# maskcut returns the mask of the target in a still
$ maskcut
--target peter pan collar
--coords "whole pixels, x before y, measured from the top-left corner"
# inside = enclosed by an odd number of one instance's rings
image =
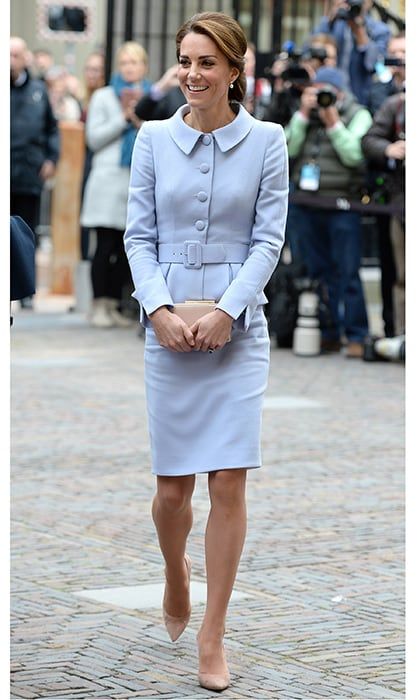
[[[211,132],[216,141],[218,146],[222,152],[227,151],[241,142],[253,127],[254,119],[242,105],[238,105],[239,108],[238,113],[234,120],[225,126]],[[173,139],[178,146],[185,154],[189,155],[200,138],[205,134],[191,127],[185,123],[184,117],[189,111],[189,105],[182,105],[168,121],[168,128]]]

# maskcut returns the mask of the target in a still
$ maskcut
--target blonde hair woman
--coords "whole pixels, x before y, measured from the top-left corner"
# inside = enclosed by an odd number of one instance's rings
[[[80,222],[83,227],[96,229],[97,243],[91,266],[91,274],[93,293],[92,311],[90,317],[92,325],[102,328],[131,325],[132,320],[122,313],[121,303],[124,286],[132,282],[123,243],[123,237],[126,221],[129,174],[132,151],[139,124],[134,114],[134,107],[139,95],[146,93],[150,90],[151,82],[146,79],[148,64],[147,55],[143,47],[135,42],[125,42],[116,53],[117,71],[112,77],[109,85],[96,90],[91,97],[86,122],[86,143],[93,153],[91,165],[85,188]]]

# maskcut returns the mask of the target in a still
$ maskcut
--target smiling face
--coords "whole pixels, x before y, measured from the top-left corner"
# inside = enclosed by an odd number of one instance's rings
[[[238,77],[239,73],[238,69],[231,66],[224,54],[220,51],[215,43],[206,35],[193,32],[189,32],[183,39],[180,45],[178,76],[181,89],[191,108],[203,110],[213,109],[228,105],[229,84]]]

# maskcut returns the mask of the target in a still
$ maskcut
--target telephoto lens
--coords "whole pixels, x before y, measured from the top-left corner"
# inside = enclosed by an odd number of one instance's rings
[[[334,91],[328,88],[319,89],[316,94],[318,106],[322,108],[326,108],[331,106],[335,104],[337,99],[336,94]]]
[[[319,319],[319,298],[317,293],[312,290],[302,291],[299,297],[298,308],[298,316],[293,335],[293,350],[294,354],[302,356],[314,356],[320,354],[321,344],[321,335]]]

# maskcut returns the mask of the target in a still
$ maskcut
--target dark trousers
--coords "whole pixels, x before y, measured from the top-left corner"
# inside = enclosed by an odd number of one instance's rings
[[[342,331],[349,342],[362,342],[368,334],[368,321],[363,289],[359,274],[361,259],[361,226],[360,215],[356,212],[337,211],[314,209],[302,206],[296,206],[296,215],[299,215],[301,233],[299,240],[304,262],[311,278],[322,282],[327,286],[329,310],[333,321],[333,328],[323,328],[323,318],[320,319],[324,339],[339,340]],[[343,304],[343,320],[341,320],[340,308]]]
[[[35,244],[38,245],[38,238],[36,230],[39,224],[40,216],[40,195],[16,193],[10,192],[10,215],[14,216],[15,215],[19,216],[26,222],[33,232],[35,236]]]
[[[390,217],[387,215],[377,215],[378,240],[381,274],[382,315],[384,326],[384,333],[386,337],[393,337],[395,334],[395,325],[393,299],[393,289],[396,279],[396,274],[394,256],[391,239],[390,230]]]
[[[96,227],[97,237],[97,244],[95,253],[92,260],[91,269],[91,278],[94,298],[107,297],[121,301],[123,291],[123,287],[131,281],[131,274],[123,243],[123,239],[124,231],[108,228]]]

